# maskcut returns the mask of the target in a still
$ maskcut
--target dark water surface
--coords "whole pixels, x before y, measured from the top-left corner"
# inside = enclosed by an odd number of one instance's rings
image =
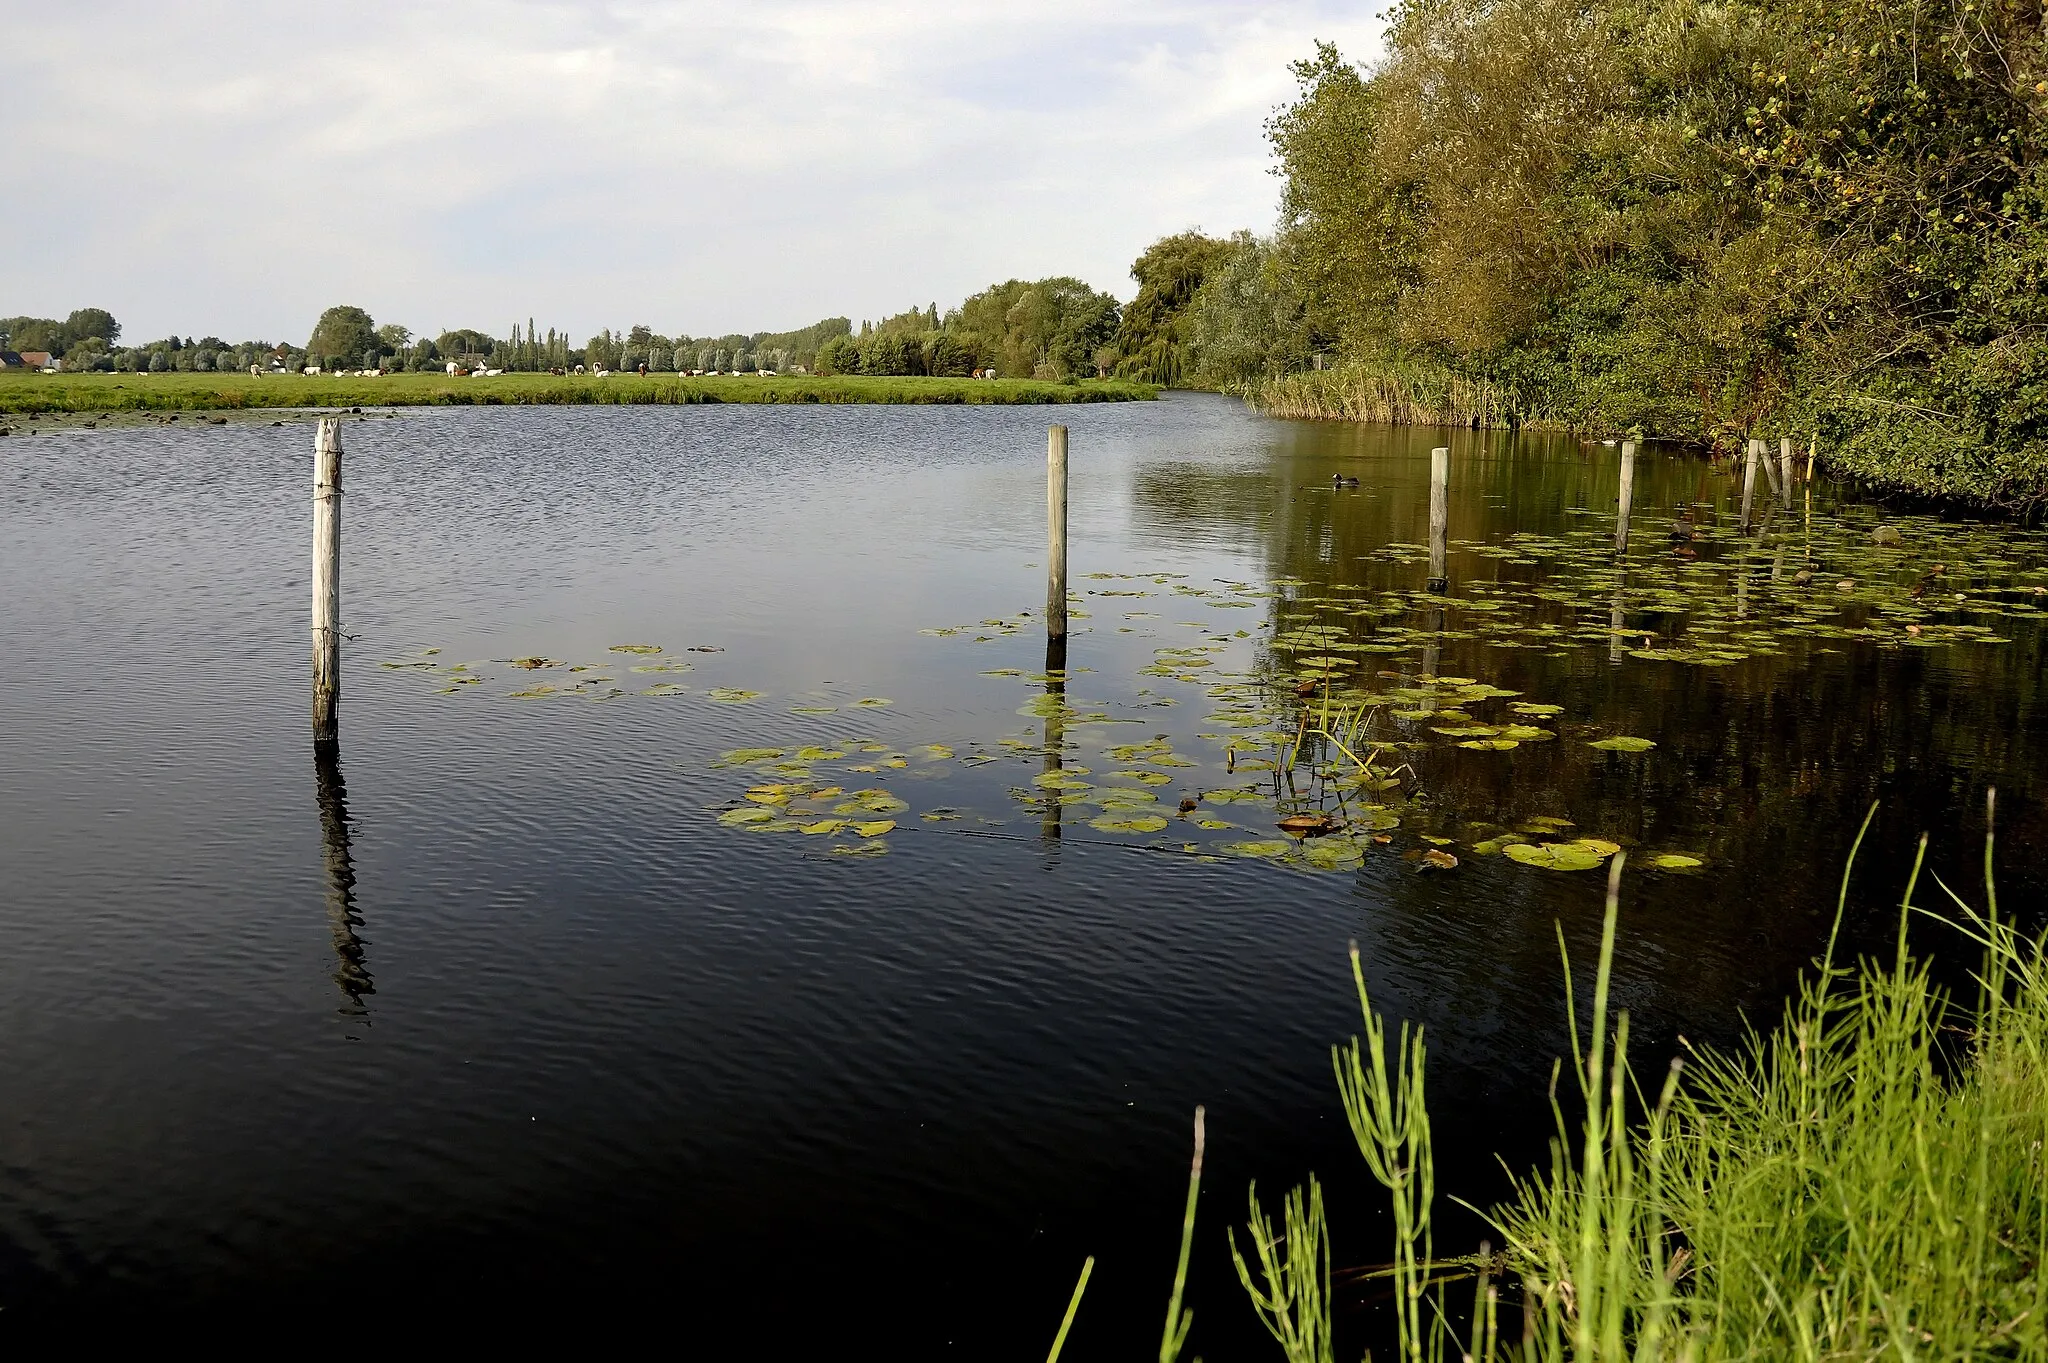
[[[1630,873],[1617,988],[1657,1069],[1677,1034],[1712,1042],[1771,1012],[1825,937],[1843,857],[1869,801],[1883,801],[1849,908],[1856,943],[1882,943],[1919,832],[1943,876],[1974,891],[1985,787],[1998,786],[2004,901],[2042,903],[2044,708],[2039,536],[1920,524],[1882,565],[1800,539],[1804,493],[1736,571],[1683,579],[1789,609],[1791,570],[1908,582],[1937,556],[2005,643],[1780,634],[1722,667],[1648,656],[1680,634],[1669,600],[1626,599],[1617,623],[1564,599],[1550,644],[1467,629],[1351,657],[1369,686],[1455,673],[1565,706],[1556,741],[1489,753],[1423,740],[1394,840],[1337,873],[1117,845],[1182,841],[1097,831],[1082,807],[1044,836],[1042,724],[1028,710],[1044,654],[1026,609],[1042,602],[1044,409],[702,407],[437,411],[346,425],[343,718],[339,766],[315,767],[307,710],[307,427],[73,433],[0,443],[0,1304],[14,1323],[166,1313],[207,1325],[279,1310],[340,1322],[489,1309],[493,1321],[662,1315],[679,1341],[751,1335],[759,1357],[885,1339],[899,1356],[1041,1358],[1084,1254],[1100,1258],[1069,1358],[1154,1349],[1173,1260],[1194,1105],[1207,1103],[1210,1155],[1194,1284],[1197,1346],[1213,1359],[1269,1356],[1221,1245],[1253,1176],[1272,1194],[1316,1168],[1331,1181],[1340,1262],[1383,1259],[1381,1218],[1336,1104],[1327,1047],[1357,1029],[1344,945],[1357,938],[1379,1003],[1429,1027],[1442,1189],[1484,1200],[1500,1191],[1490,1154],[1542,1158],[1550,1061],[1567,1045],[1555,925],[1583,960],[1597,938],[1602,880],[1474,854],[1461,827],[1550,815],[1630,847],[1699,852],[1698,874]],[[1073,433],[1073,588],[1085,594],[1070,657],[1075,704],[1107,718],[1068,731],[1066,760],[1106,776],[1101,747],[1164,736],[1200,768],[1170,769],[1162,800],[1231,784],[1202,685],[1140,672],[1160,649],[1214,642],[1219,669],[1256,672],[1292,599],[1344,587],[1419,589],[1426,509],[1427,432],[1267,422],[1218,399],[1061,409]],[[1616,452],[1559,440],[1454,434],[1452,597],[1567,571],[1520,558],[1507,536],[1608,533]],[[761,773],[713,766],[724,750],[876,743],[869,783],[909,803],[878,857],[849,837],[743,831],[715,819]],[[1659,452],[1639,472],[1643,572],[1671,573],[1670,507],[1699,501],[1700,563],[1733,562],[1729,477]],[[1417,873],[1418,829],[1455,837],[1456,872]],[[528,654],[601,667],[524,673],[494,662]],[[1655,739],[1640,756],[1588,749],[1601,733]],[[1241,838],[1270,837],[1270,815],[1230,805]],[[441,694],[458,659],[490,681]],[[1478,1231],[1449,1222],[1438,1245],[1463,1250]]]

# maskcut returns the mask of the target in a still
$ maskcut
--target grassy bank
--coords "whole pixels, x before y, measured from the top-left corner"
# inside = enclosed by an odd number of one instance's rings
[[[1072,383],[909,377],[690,377],[671,375],[597,377],[518,373],[486,378],[404,373],[380,377],[171,373],[147,374],[11,374],[0,376],[0,413],[107,412],[150,410],[220,410],[355,406],[757,403],[810,404],[1041,404],[1152,399],[1159,390],[1151,385],[1117,381]]]
[[[1352,362],[1329,370],[1296,372],[1239,386],[1236,394],[1266,414],[1287,418],[1360,421],[1384,424],[1487,428],[1563,426],[1540,411],[1533,411],[1512,389],[1455,373],[1448,368],[1411,361],[1381,363]]]

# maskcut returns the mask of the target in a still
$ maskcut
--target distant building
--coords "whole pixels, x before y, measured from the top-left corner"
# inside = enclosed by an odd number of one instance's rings
[[[15,351],[0,349],[0,370],[9,370],[24,369],[28,367],[21,354]]]
[[[50,352],[40,351],[23,351],[18,354],[24,366],[32,369],[45,370],[53,367],[53,358]]]

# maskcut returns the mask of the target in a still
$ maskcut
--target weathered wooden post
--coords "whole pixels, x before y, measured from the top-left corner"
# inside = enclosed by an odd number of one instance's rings
[[[1621,447],[1617,507],[1617,522],[1615,536],[1615,552],[1623,555],[1627,550],[1633,491],[1637,444],[1632,440],[1623,442]]]
[[[323,416],[318,423],[315,444],[311,618],[313,677],[313,728],[316,747],[332,747],[338,743],[338,702],[340,647],[339,611],[341,460],[340,418]]]
[[[1781,437],[1779,451],[1781,505],[1788,510],[1792,507],[1793,490],[1795,482],[1795,463],[1792,439],[1788,436]]]
[[[1432,448],[1430,469],[1429,590],[1439,592],[1447,591],[1448,492],[1449,470],[1449,447]]]
[[[1742,505],[1738,529],[1739,533],[1748,533],[1751,523],[1754,492],[1757,471],[1759,442],[1753,439],[1747,443],[1743,475]]]
[[[1767,442],[1760,438],[1754,438],[1752,442],[1757,460],[1761,463],[1773,493],[1778,495],[1781,491],[1779,475],[1775,464],[1770,457]]]
[[[1048,574],[1046,620],[1048,642],[1064,643],[1067,635],[1067,520],[1068,498],[1068,428],[1062,424],[1048,427],[1048,471],[1047,494],[1048,522]]]

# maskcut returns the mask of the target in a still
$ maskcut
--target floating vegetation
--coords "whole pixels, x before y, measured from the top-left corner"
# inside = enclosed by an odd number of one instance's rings
[[[1639,737],[1625,736],[1612,736],[1589,742],[1588,746],[1606,751],[1637,753],[1649,751],[1657,746],[1655,741]]]
[[[610,652],[643,655],[655,655],[663,652],[662,646],[653,644],[635,643],[611,645]]]
[[[747,704],[761,698],[765,693],[741,688],[717,687],[704,692],[707,700],[722,704]]]

